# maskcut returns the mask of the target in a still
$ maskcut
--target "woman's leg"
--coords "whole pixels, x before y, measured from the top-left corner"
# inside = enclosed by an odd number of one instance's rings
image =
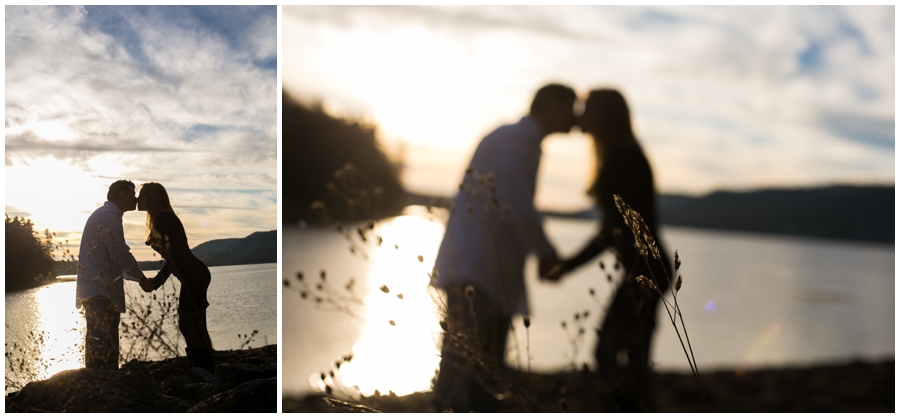
[[[187,346],[186,351],[193,364],[192,367],[201,367],[213,373],[214,371],[212,359],[213,351],[211,340],[208,333],[206,321],[206,308],[193,311],[179,311],[179,328],[185,340]]]
[[[671,274],[668,266],[662,267],[657,260],[652,260],[653,275],[642,260],[637,260],[636,269],[626,275],[626,279],[618,287],[612,303],[609,307],[598,334],[598,339],[595,355],[601,380],[601,401],[606,412],[649,412],[654,410],[654,393],[652,383],[652,372],[649,366],[653,333],[656,326],[656,317],[661,298],[658,293],[644,285],[638,284],[634,277],[641,275],[656,278],[656,282],[661,292],[665,293],[668,288],[667,274]],[[667,260],[665,251],[661,249],[663,258]],[[629,262],[635,260],[624,257]]]

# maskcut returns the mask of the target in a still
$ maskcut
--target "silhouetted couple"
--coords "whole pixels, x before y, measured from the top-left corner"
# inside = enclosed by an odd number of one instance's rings
[[[171,206],[165,187],[157,183],[142,183],[139,196],[135,196],[135,186],[131,181],[119,180],[110,185],[105,204],[91,214],[85,226],[80,248],[76,292],[76,307],[83,307],[86,324],[85,349],[85,367],[99,369],[119,369],[119,327],[120,315],[125,312],[124,280],[138,281],[145,292],[152,292],[164,284],[172,274],[181,281],[178,309],[178,325],[186,344],[186,353],[191,367],[200,367],[213,373],[213,350],[206,323],[206,309],[209,305],[206,295],[211,276],[208,267],[193,255],[189,247],[184,227]],[[123,213],[136,209],[147,212],[147,244],[165,259],[165,263],[154,278],[147,278],[140,269],[125,240],[123,229]]]
[[[589,92],[581,118],[573,112],[577,97],[573,89],[554,83],[537,90],[528,115],[515,124],[502,126],[485,137],[477,147],[454,202],[436,261],[432,284],[447,293],[447,311],[441,363],[435,390],[435,406],[440,410],[498,412],[501,403],[495,395],[507,393],[511,382],[504,375],[504,353],[513,314],[530,315],[523,274],[527,254],[537,254],[541,279],[554,282],[609,248],[615,252],[626,271],[600,328],[595,357],[602,382],[597,393],[605,411],[650,411],[652,398],[649,353],[659,296],[633,279],[640,274],[649,275],[634,246],[631,229],[626,226],[615,205],[612,195],[618,195],[645,219],[651,235],[657,236],[654,183],[651,168],[633,133],[627,103],[618,91],[606,89]],[[562,261],[545,234],[534,201],[542,139],[553,133],[566,133],[577,125],[594,139],[598,171],[589,192],[604,217],[600,232],[576,256]],[[664,293],[667,283],[658,283]]]

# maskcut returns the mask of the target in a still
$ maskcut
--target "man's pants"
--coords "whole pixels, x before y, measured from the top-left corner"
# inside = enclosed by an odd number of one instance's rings
[[[471,299],[466,297],[465,285],[446,288],[448,313],[446,320],[447,329],[444,335],[439,373],[434,391],[436,395],[436,407],[442,412],[449,408],[456,412],[498,412],[501,404],[491,393],[490,386],[496,386],[498,375],[504,374],[504,361],[507,338],[511,319],[498,311],[488,298],[476,291]]]
[[[114,303],[106,297],[100,296],[94,296],[83,303],[86,325],[85,352],[85,367],[93,369],[118,369],[119,345],[119,331],[120,313]]]

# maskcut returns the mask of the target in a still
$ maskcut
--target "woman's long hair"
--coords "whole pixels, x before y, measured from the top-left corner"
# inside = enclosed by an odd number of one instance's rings
[[[161,252],[161,248],[157,248],[153,245],[158,241],[162,240],[162,237],[154,237],[154,224],[155,220],[160,213],[168,211],[174,214],[168,195],[165,189],[161,184],[153,182],[141,184],[141,192],[146,191],[148,198],[147,218],[146,222],[147,226],[147,244],[154,248],[157,252]]]
[[[590,92],[585,104],[585,118],[590,118],[594,127],[593,140],[595,155],[595,177],[587,193],[596,198],[597,188],[599,183],[604,156],[608,147],[618,143],[637,143],[632,127],[629,108],[623,95],[615,89],[598,89]]]

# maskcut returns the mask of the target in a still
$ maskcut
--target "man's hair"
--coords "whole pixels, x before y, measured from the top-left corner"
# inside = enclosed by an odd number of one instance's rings
[[[576,99],[576,94],[572,88],[559,84],[553,83],[540,88],[536,93],[531,105],[530,112],[533,114],[543,109],[549,105],[563,103]]]
[[[110,185],[107,196],[107,201],[113,201],[119,198],[120,192],[134,192],[135,188],[134,183],[128,180],[118,180]]]

